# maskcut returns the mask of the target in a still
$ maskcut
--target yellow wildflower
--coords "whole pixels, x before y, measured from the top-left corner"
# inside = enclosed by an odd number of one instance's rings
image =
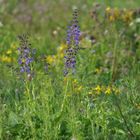
[[[97,85],[94,89],[98,95],[99,94],[100,94],[102,90],[100,85]]]
[[[22,63],[25,63],[25,59],[22,59]]]
[[[54,63],[56,60],[56,56],[52,55],[54,56],[49,55],[46,59],[46,61],[50,64]]]
[[[120,12],[118,8],[111,9],[109,6],[107,9],[106,7],[107,18],[108,16],[109,21],[113,22],[113,21],[117,20],[120,16]]]
[[[74,79],[73,84],[78,84],[78,83],[77,79]]]
[[[5,53],[8,55],[10,55],[12,52],[12,50],[9,50]]]
[[[122,18],[124,22],[128,22],[132,21],[133,17],[133,11],[124,11],[124,15],[123,13]]]
[[[111,9],[110,7],[107,7],[106,10],[107,13],[110,13]]]
[[[107,95],[111,94],[112,90],[111,91],[111,87],[107,87],[106,91],[105,89],[105,94],[109,94]]]
[[[73,84],[73,88],[74,88],[76,92],[80,92],[83,88],[83,86],[78,83],[77,79],[74,79],[72,83]]]
[[[67,45],[63,43],[63,45],[62,43],[60,47],[58,47],[58,51],[61,52],[63,52],[67,47]]]
[[[83,87],[82,86],[78,86],[77,91],[80,92],[81,91]]]
[[[120,94],[120,90],[118,89],[116,89],[115,92],[116,94]]]
[[[97,68],[96,67],[95,71],[97,74],[101,73],[101,69]]]
[[[113,87],[112,90],[113,90],[115,94],[120,94],[120,90],[115,87]]]
[[[2,62],[8,62],[8,63],[12,62],[12,58],[10,57],[4,56],[3,55],[0,59]]]
[[[109,17],[109,21],[112,21],[110,22],[115,21],[115,17],[112,15],[110,16]]]
[[[58,47],[57,52],[57,56],[61,58],[65,57],[64,56],[64,51],[67,47],[67,45],[63,43],[63,44],[60,45],[60,47]]]

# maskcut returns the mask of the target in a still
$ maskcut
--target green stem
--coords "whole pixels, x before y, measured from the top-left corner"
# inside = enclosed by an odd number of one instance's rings
[[[27,79],[25,82],[25,90],[26,88],[25,94],[27,94],[27,96],[29,99],[30,101],[30,90],[29,85]]]
[[[116,77],[117,61],[117,57],[116,59],[117,53],[117,43],[118,45],[117,41],[114,46],[113,55],[112,69],[111,79],[111,83],[115,81]]]
[[[35,95],[34,92],[35,86],[32,80],[32,93],[33,99],[35,99]]]
[[[65,103],[66,101],[67,93],[69,82],[69,78],[66,83],[65,92],[64,91],[64,96],[61,107],[61,114],[63,112]]]

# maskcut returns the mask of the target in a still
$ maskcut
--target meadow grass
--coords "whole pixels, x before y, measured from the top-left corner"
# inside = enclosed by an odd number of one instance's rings
[[[140,8],[139,10],[140,0],[123,1],[117,0],[94,1],[90,0],[74,0],[76,1],[60,0],[49,1],[42,0],[38,1],[32,0],[24,1],[13,0],[9,1],[1,0],[0,3],[0,140],[128,140],[140,140],[140,85],[140,19]],[[65,52],[68,48],[66,41],[67,33],[67,25],[72,19],[72,13],[76,7],[78,10],[78,18],[80,29],[79,49],[75,56],[76,64],[74,75],[70,70],[68,75],[64,76],[65,62],[64,60]],[[18,60],[21,54],[19,53],[18,48],[25,45],[22,45],[17,36],[24,34],[29,34],[29,38],[28,42],[31,50],[36,49],[33,62],[29,63],[31,67],[32,73],[20,73],[20,66],[24,64],[19,65]],[[31,53],[26,60],[33,56]]]

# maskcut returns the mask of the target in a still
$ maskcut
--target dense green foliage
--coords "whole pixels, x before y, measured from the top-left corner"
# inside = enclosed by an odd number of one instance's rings
[[[42,0],[38,1],[32,0],[8,0],[0,0],[0,140],[128,140],[140,140],[140,48],[140,10],[138,6],[140,2],[139,0],[106,0],[104,1],[100,0],[96,1],[90,0]],[[64,77],[63,73],[64,67],[64,51],[67,47],[65,39],[67,30],[67,24],[72,18],[73,8],[77,8],[79,12],[79,21],[81,33],[80,40],[80,49],[76,57],[76,72],[74,75],[70,74]],[[32,48],[36,49],[35,59],[32,66],[34,72],[33,77],[25,74],[21,76],[18,63],[18,53],[17,49],[20,45],[16,35],[27,33],[30,35],[29,40]],[[47,71],[43,68],[48,65]]]

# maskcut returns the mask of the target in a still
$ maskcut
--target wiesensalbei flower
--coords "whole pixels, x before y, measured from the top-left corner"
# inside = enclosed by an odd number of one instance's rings
[[[64,60],[65,58],[65,68],[64,73],[65,77],[69,72],[71,69],[73,74],[74,73],[75,73],[76,60],[76,56],[77,52],[79,49],[79,41],[80,31],[80,27],[78,25],[78,19],[77,21],[78,14],[77,9],[75,9],[73,14],[73,18],[68,27],[67,36],[67,49],[65,53]]]
[[[20,45],[18,49],[19,53],[18,63],[20,67],[20,72],[22,73],[26,73],[28,77],[32,75],[32,71],[31,64],[34,60],[35,49],[31,49],[30,45],[31,46],[30,42],[29,44],[29,39],[28,35],[22,34],[24,35],[19,35],[18,38],[20,42]]]

